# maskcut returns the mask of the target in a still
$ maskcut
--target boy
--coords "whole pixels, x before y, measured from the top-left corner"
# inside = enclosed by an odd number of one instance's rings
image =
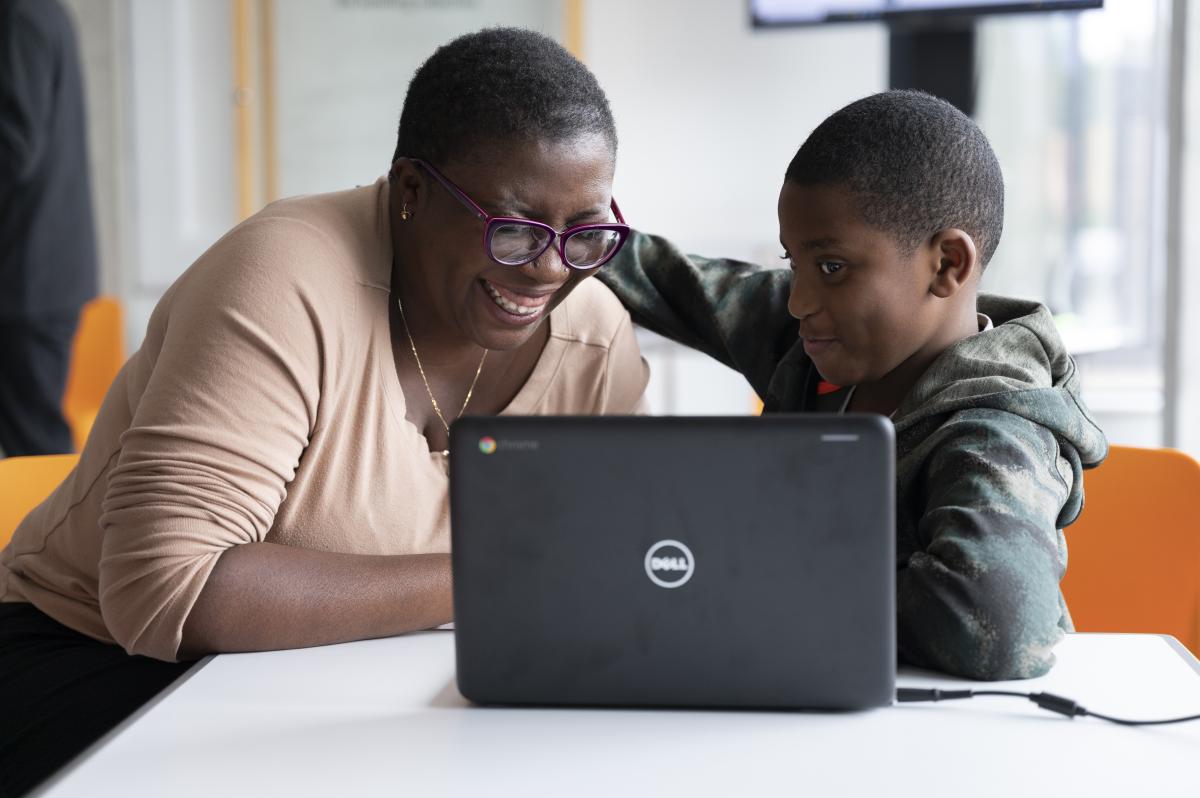
[[[742,373],[764,400],[764,412],[829,411],[879,412],[894,419],[897,444],[897,595],[899,659],[908,663],[977,679],[1029,678],[1045,673],[1053,663],[1052,648],[1073,625],[1058,585],[1067,565],[1063,529],[1083,507],[1081,472],[1106,456],[1107,442],[1079,398],[1075,367],[1057,334],[1048,310],[1034,302],[977,294],[978,282],[999,241],[1003,218],[1003,183],[998,161],[980,129],[945,101],[918,92],[890,91],[862,99],[837,112],[816,129],[791,161],[779,199],[780,239],[791,273],[727,261],[687,257],[660,238],[638,234],[599,275],[643,326],[705,352]]]

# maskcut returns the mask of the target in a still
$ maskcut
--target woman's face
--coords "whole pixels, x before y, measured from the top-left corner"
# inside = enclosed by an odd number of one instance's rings
[[[431,174],[404,158],[393,169],[393,228],[399,227],[397,240],[409,239],[400,251],[400,269],[418,271],[405,277],[405,285],[420,287],[431,303],[430,311],[445,329],[490,350],[512,350],[526,342],[554,307],[595,270],[580,271],[561,263],[557,240],[537,259],[519,266],[504,266],[492,260],[483,247],[484,224]],[[473,152],[470,156],[432,165],[490,215],[528,218],[560,230],[582,224],[610,221],[611,185],[615,166],[613,148],[603,136],[589,135],[559,142],[523,141],[500,143]],[[399,219],[400,203],[407,202],[412,216],[406,221]]]

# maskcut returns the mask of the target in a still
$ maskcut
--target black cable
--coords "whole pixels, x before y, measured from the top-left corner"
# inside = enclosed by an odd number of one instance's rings
[[[980,690],[949,690],[899,687],[896,692],[897,703],[912,702],[935,702],[945,700],[965,699],[980,696],[1005,696],[1026,698],[1044,709],[1072,718],[1079,716],[1088,716],[1118,724],[1131,726],[1171,724],[1195,720],[1200,720],[1200,715],[1154,720],[1131,720],[1112,717],[1087,710],[1070,699],[1050,693],[1028,693],[1008,691]]]

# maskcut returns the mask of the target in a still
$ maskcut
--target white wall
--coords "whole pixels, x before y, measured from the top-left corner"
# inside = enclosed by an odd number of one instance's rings
[[[852,100],[886,88],[886,32],[881,25],[865,24],[757,32],[750,28],[748,6],[744,0],[593,0],[586,5],[584,58],[609,96],[617,120],[620,146],[615,193],[628,219],[639,228],[669,236],[689,250],[749,259],[778,254],[776,200],[787,164],[812,129],[829,114]]]
[[[126,243],[123,226],[124,180],[125,101],[124,83],[127,71],[124,67],[121,31],[123,27],[122,9],[115,0],[65,0],[64,4],[73,18],[79,45],[87,111],[89,168],[100,277],[99,284],[102,293],[119,295],[122,291],[122,275],[118,266],[126,260]]]
[[[1184,136],[1184,182],[1182,244],[1182,326],[1180,338],[1181,356],[1181,379],[1177,418],[1179,435],[1178,447],[1190,453],[1193,457],[1200,458],[1200,223],[1200,149],[1200,3],[1190,2],[1187,11],[1187,45],[1184,90],[1185,97]]]
[[[457,2],[358,2],[354,0],[290,0],[275,3],[276,91],[280,194],[284,196],[331,191],[372,182],[388,170],[395,145],[400,112],[411,76],[439,45],[482,27],[502,24],[525,27],[558,37],[563,29],[562,3],[558,0],[461,0]]]
[[[620,146],[614,192],[628,221],[639,229],[667,236],[688,251],[767,263],[779,253],[776,202],[786,166],[804,139],[828,114],[855,99],[886,88],[887,38],[882,25],[860,24],[803,29],[756,31],[751,28],[746,0],[590,0],[586,4],[584,59],[608,94],[617,122]],[[753,394],[740,376],[698,354],[645,335],[642,345],[654,373],[649,398],[654,412],[684,414],[746,413],[750,411]]]
[[[177,276],[236,222],[232,36],[231,3],[208,0],[126,0],[128,17],[130,98],[128,114],[127,208],[134,221],[126,263],[121,264],[130,341],[139,343],[154,305]]]
[[[100,265],[101,291],[120,297],[126,308],[126,341],[131,350],[140,344],[150,312],[164,291],[184,269],[236,221],[236,209],[232,80],[231,3],[214,0],[64,0],[75,20],[80,43],[88,112],[90,169]]]

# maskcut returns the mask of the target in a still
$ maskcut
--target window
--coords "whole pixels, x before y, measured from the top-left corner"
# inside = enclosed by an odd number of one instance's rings
[[[1004,237],[984,279],[984,290],[1039,299],[1050,307],[1083,375],[1085,397],[1112,441],[1153,446],[1161,441],[1163,397],[1163,290],[1166,272],[1164,243],[1169,7],[1159,0],[1107,0],[1103,9],[1086,12],[992,17],[979,23],[980,80],[977,118],[999,155],[1008,186]]]

